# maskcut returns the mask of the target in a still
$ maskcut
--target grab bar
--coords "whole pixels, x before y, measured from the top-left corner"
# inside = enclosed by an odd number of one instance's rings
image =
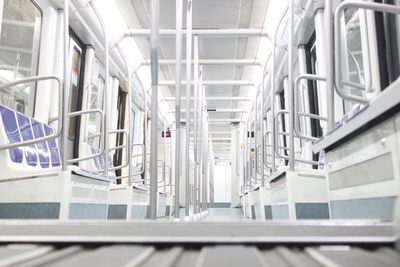
[[[109,152],[122,149],[127,148],[128,144],[129,140],[129,134],[127,131],[127,130],[122,129],[119,129],[109,132],[109,134],[116,134],[121,133],[125,135],[127,142],[127,144],[126,145],[122,145],[116,146],[112,148],[109,148],[108,151]],[[122,169],[128,166],[129,164],[129,153],[128,149],[126,149],[126,157],[127,159],[124,164],[118,165],[120,166],[115,166],[111,168],[108,168],[108,171],[113,171]],[[103,169],[98,172],[103,172],[106,170],[104,169]]]
[[[95,113],[99,113],[101,115],[102,125],[102,133],[101,137],[102,141],[105,137],[104,136],[104,126],[105,116],[103,111],[99,109],[90,109],[88,110],[78,111],[70,113],[68,115],[69,118],[73,117],[78,116]],[[104,142],[101,142],[100,150],[99,152],[92,155],[73,159],[67,160],[67,164],[70,164],[95,158],[102,155],[104,152],[104,146],[101,144]]]
[[[145,161],[145,146],[142,144],[132,144],[131,147],[132,150],[135,147],[141,147],[141,149],[142,153],[140,154],[133,155],[132,154],[131,159],[142,156],[142,165],[140,171],[137,172],[133,174],[130,174],[129,178],[130,177],[140,175],[142,175],[144,173],[145,169],[145,164],[143,164]]]
[[[289,148],[283,146],[279,146],[277,141],[276,143],[275,141],[275,146],[274,151],[275,149],[275,155],[281,159],[290,160],[290,156],[288,156],[280,154],[278,149],[290,150],[289,149]],[[313,165],[319,165],[319,162],[313,161],[304,160],[300,159],[294,159],[295,162],[298,162]],[[275,116],[276,116],[275,121],[278,121],[280,115],[288,114],[289,112],[286,110],[281,110],[277,112]],[[278,127],[275,127],[275,135],[277,138],[278,134]],[[277,140],[278,142],[278,139]]]
[[[302,134],[299,128],[299,117],[302,116],[308,117],[314,119],[327,121],[327,118],[315,114],[299,112],[298,101],[298,93],[300,81],[305,80],[322,81],[326,81],[326,78],[319,76],[311,74],[302,74],[297,77],[295,81],[294,88],[294,117],[295,115],[294,122],[295,123],[294,130],[295,133],[299,138],[314,142],[319,140],[319,138],[307,136]]]
[[[335,47],[334,51],[335,63],[334,62],[336,75],[335,79],[336,87],[335,85],[336,91],[341,98],[360,103],[365,104],[369,104],[369,100],[365,98],[352,95],[344,92],[342,88],[343,84],[357,87],[361,86],[355,84],[346,82],[342,82],[341,63],[341,50],[340,17],[346,8],[351,8],[366,9],[381,12],[395,14],[400,15],[400,7],[395,5],[377,3],[354,1],[345,1],[340,3],[336,9],[334,16],[334,24],[335,28],[334,37]],[[366,89],[362,87],[359,89]]]
[[[59,103],[58,114],[59,118],[63,112],[63,104],[62,106],[63,101],[62,82],[59,77],[52,75],[47,76],[35,76],[18,80],[0,85],[0,91],[8,87],[14,86],[20,84],[35,82],[46,80],[55,80],[58,85],[58,99]],[[0,145],[0,150],[8,149],[17,147],[30,145],[43,142],[50,140],[55,139],[61,136],[62,132],[63,122],[58,124],[57,131],[53,134],[38,138],[34,140],[23,141],[9,144]]]
[[[131,177],[133,176],[142,175],[144,172],[144,164],[143,164],[144,160],[141,161],[143,161],[143,162],[136,165],[141,165],[141,169],[138,171],[134,173],[130,173],[127,175],[122,176],[118,176],[116,179],[120,180],[122,179],[129,178],[128,184],[129,183],[130,185],[131,181]],[[137,143],[139,144],[133,144],[131,145],[131,149],[133,149],[133,147],[139,147],[143,148],[140,150],[143,151],[139,154],[131,155],[129,162],[129,164],[131,164],[131,160],[135,158],[140,157],[143,159],[145,155],[144,156],[145,151],[144,146],[145,145]]]

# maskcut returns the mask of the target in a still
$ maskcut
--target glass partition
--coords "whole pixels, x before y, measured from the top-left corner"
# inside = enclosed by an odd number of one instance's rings
[[[39,46],[41,27],[41,21],[42,17],[41,12],[38,7],[29,0],[5,0],[2,7],[0,5],[0,18],[1,22],[0,29],[0,83],[4,83],[36,75],[37,71]],[[27,115],[33,116],[35,92],[35,83],[23,84],[0,91],[0,103]]]

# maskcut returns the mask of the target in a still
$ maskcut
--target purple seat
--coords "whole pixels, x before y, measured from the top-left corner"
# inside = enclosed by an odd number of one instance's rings
[[[56,139],[52,139],[47,141],[47,144],[50,151],[51,163],[52,167],[58,167],[61,165],[60,158],[59,149],[56,141],[54,140]],[[43,125],[44,131],[46,136],[48,136],[54,133],[53,129],[48,126],[44,124]]]
[[[28,117],[23,114],[17,112],[17,118],[21,135],[23,141],[29,141],[34,139],[33,136],[30,120]],[[26,146],[22,149],[25,151],[25,157],[26,161],[29,166],[37,166],[37,163],[38,159],[36,146],[34,144],[32,145]]]
[[[113,165],[113,161],[112,157],[108,156],[108,166],[109,168],[113,168],[114,166]]]
[[[47,146],[46,142],[36,143],[37,150],[39,155],[40,164],[42,168],[49,168],[50,164],[50,161],[49,150]],[[35,139],[37,139],[41,137],[44,137],[44,132],[43,128],[42,123],[39,122],[31,118],[31,122]]]
[[[99,169],[100,171],[100,164],[99,155],[98,157],[94,157],[93,159],[96,167],[98,171]],[[92,155],[94,155],[98,153],[99,151],[96,149],[92,147],[90,147]]]
[[[0,105],[0,111],[2,118],[3,124],[9,143],[16,143],[21,141],[21,138],[19,134],[15,113],[14,111],[8,108],[3,105]],[[9,152],[11,160],[16,163],[22,163],[23,159],[23,152],[21,148],[17,147],[18,148],[13,148],[9,149]]]
[[[100,166],[99,170],[101,170],[105,169],[106,164],[105,166],[104,152],[102,155],[98,156],[99,162],[99,166]]]

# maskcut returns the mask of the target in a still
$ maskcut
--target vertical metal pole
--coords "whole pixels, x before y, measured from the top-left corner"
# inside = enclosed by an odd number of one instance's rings
[[[105,135],[104,142],[104,150],[106,165],[105,163],[104,174],[108,177],[108,169],[109,167],[108,162],[109,152],[109,148],[110,116],[108,116],[109,106],[108,92],[109,90],[109,75],[110,77],[109,68],[109,47],[108,34],[108,30],[98,11],[93,2],[90,1],[89,3],[97,17],[101,26],[102,32],[103,30],[105,57],[105,83],[103,93],[103,101],[105,118],[104,123],[104,132],[105,130],[104,137]]]
[[[256,96],[254,110],[253,124],[254,126],[254,171],[255,184],[257,184],[258,168],[258,161],[257,142],[258,140],[257,135],[257,119],[258,111],[257,113],[258,103],[258,92],[257,90]]]
[[[164,133],[163,147],[164,149],[163,153],[164,155],[164,161],[163,165],[164,177],[163,175],[164,181],[164,192],[166,192],[166,179],[165,175],[166,169],[166,140],[167,136],[166,138],[167,124],[165,118],[163,119]]]
[[[327,132],[331,131],[334,127],[334,77],[333,79],[334,74],[334,70],[333,66],[334,62],[333,55],[333,19],[332,4],[332,0],[325,0],[325,27],[326,39],[325,37],[326,43],[325,45],[326,49],[326,58],[327,62],[326,67],[326,73],[327,95]]]
[[[195,215],[198,212],[197,207],[198,203],[197,192],[198,189],[197,186],[198,172],[197,174],[198,166],[198,111],[198,96],[199,74],[199,67],[198,62],[199,64],[198,45],[198,37],[196,34],[194,37],[194,183],[193,181],[194,187],[194,211]]]
[[[158,57],[159,35],[159,0],[152,0],[151,3],[151,68],[152,88],[151,111],[151,143],[150,166],[150,206],[149,219],[156,219],[157,215],[157,189],[158,177],[158,159],[157,150],[158,142],[157,137],[158,131]]]
[[[62,127],[63,131],[60,140],[60,146],[62,165],[62,170],[65,171],[67,170],[67,141],[69,120],[67,115],[68,109],[68,100],[69,82],[70,84],[69,75],[69,0],[64,0],[64,25],[63,29],[64,33],[63,46],[63,61],[64,66],[63,73],[63,82],[64,86],[63,95],[63,103],[59,104],[63,106],[62,120],[57,123],[62,123]]]
[[[265,108],[264,103],[265,94],[264,81],[264,68],[262,68],[262,72],[261,89],[261,116],[260,120],[261,124],[261,145],[262,143],[261,155],[262,159],[261,160],[261,186],[264,187],[265,185],[265,141],[264,130],[265,132],[264,125]],[[267,64],[267,63],[268,62],[264,63]]]
[[[201,195],[202,186],[203,174],[202,176],[203,164],[203,152],[202,148],[203,136],[202,131],[203,133],[203,114],[202,110],[203,110],[202,104],[203,106],[203,101],[201,97],[201,92],[203,87],[202,82],[202,66],[199,66],[199,80],[197,94],[198,94],[197,99],[198,97],[198,113],[200,118],[198,118],[198,172],[198,188],[197,192],[198,198],[197,196],[199,207],[198,205],[198,209],[199,213],[202,209],[201,205],[202,201],[202,193]]]
[[[250,111],[246,126],[246,137],[245,135],[246,141],[246,150],[245,154],[246,170],[246,175],[244,181],[245,181],[244,185],[244,189],[246,189],[250,175],[250,156],[249,158],[250,152],[250,144],[249,139],[251,135],[251,130],[249,124],[250,124],[249,122],[251,114],[251,112]]]
[[[271,169],[272,173],[275,173],[276,169],[276,145],[275,145],[277,141],[275,137],[276,118],[275,117],[275,108],[276,94],[275,96],[276,88],[275,82],[276,80],[276,46],[278,30],[285,16],[287,9],[286,10],[286,11],[282,13],[282,15],[279,21],[277,28],[276,28],[273,36],[272,47],[272,57],[271,90],[271,133],[272,131],[271,138],[271,145],[272,149],[271,162],[272,166]]]
[[[129,98],[128,107],[128,117],[129,121],[128,126],[129,127],[128,132],[128,140],[125,141],[127,142],[128,156],[127,161],[129,162],[128,167],[128,185],[130,186],[132,182],[131,179],[131,173],[132,175],[131,169],[132,161],[131,163],[132,147],[132,140],[131,140],[134,135],[132,131],[133,127],[132,116],[132,109],[131,104],[132,106],[132,91],[131,87],[132,83],[131,78],[131,73],[129,67],[127,67],[128,75],[128,100]]]
[[[170,171],[169,180],[170,190],[169,192],[171,196],[173,191],[172,178],[172,172],[173,164],[172,166],[173,161],[173,157],[172,140],[172,136],[169,141],[170,155]],[[172,134],[172,129],[173,121],[170,126],[170,130]]]
[[[271,94],[271,143],[271,173],[275,173],[276,169],[276,165],[275,163],[276,159],[275,154],[276,156],[275,145],[275,141],[276,143],[275,136],[275,104],[276,97],[275,94],[276,90],[275,86],[276,74],[275,66],[276,54],[276,45],[277,29],[273,37],[272,52],[272,60],[271,81],[271,90],[270,88]]]
[[[141,160],[143,161],[142,163],[144,166],[144,170],[143,175],[144,179],[146,179],[147,171],[147,152],[148,130],[148,118],[147,116],[148,112],[147,93],[147,92],[144,86],[142,86],[144,99],[144,134],[144,148],[143,146],[144,152],[144,158]]]
[[[109,106],[110,102],[108,98],[109,92],[109,79],[110,75],[109,70],[109,49],[108,34],[108,30],[106,26],[100,18],[101,23],[103,26],[104,31],[105,61],[105,75],[104,96],[104,114],[106,115],[104,129],[105,129],[105,142],[104,147],[106,156],[105,173],[107,177],[108,175],[108,171],[109,167],[108,163],[109,159],[109,144],[110,120],[110,116],[106,116],[109,114]]]
[[[203,116],[202,125],[203,123],[202,132],[202,147],[203,153],[202,151],[203,156],[202,159],[203,163],[202,170],[203,174],[202,175],[202,204],[203,210],[204,212],[207,208],[207,171],[208,157],[207,150],[208,146],[207,129],[207,111],[205,99],[205,90],[204,85],[201,89],[202,109]]]
[[[209,163],[210,161],[210,183],[209,181],[210,189],[209,193],[210,197],[210,205],[208,205],[212,208],[214,205],[214,170],[215,162],[213,157],[215,156],[212,154],[210,154],[211,156]],[[211,140],[210,143],[209,149],[211,152],[212,145]]]
[[[294,70],[293,66],[294,48],[294,0],[289,0],[289,22],[288,29],[289,27],[288,61],[288,93],[289,125],[289,165],[289,169],[293,171],[295,166],[294,159],[294,114],[293,103],[294,105],[293,96],[293,80]]]
[[[176,77],[175,98],[176,124],[175,159],[175,218],[179,218],[179,194],[180,180],[181,148],[180,144],[181,134],[180,135],[181,127],[181,120],[180,116],[181,108],[181,69],[182,47],[182,10],[183,12],[182,0],[176,0]]]
[[[190,182],[190,159],[189,155],[190,147],[190,113],[191,107],[190,103],[191,95],[191,75],[192,43],[192,0],[187,0],[187,5],[186,34],[187,32],[186,41],[186,78],[187,82],[186,87],[186,160],[185,173],[186,177],[185,182],[186,180],[185,187],[185,215],[188,216],[190,215]]]

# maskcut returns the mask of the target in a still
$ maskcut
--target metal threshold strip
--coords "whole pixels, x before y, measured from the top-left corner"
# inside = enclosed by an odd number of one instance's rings
[[[302,243],[313,244],[358,244],[362,243],[375,244],[393,244],[397,238],[392,224],[374,223],[362,223],[351,221],[336,221],[322,222],[312,221],[291,223],[287,222],[253,222],[249,223],[243,222],[172,222],[158,221],[114,222],[72,221],[65,222],[51,221],[2,221],[0,225],[0,242],[6,243],[21,242],[27,243],[31,242],[36,243],[128,243],[154,244],[158,243],[179,244],[189,243],[240,244],[298,244]]]

